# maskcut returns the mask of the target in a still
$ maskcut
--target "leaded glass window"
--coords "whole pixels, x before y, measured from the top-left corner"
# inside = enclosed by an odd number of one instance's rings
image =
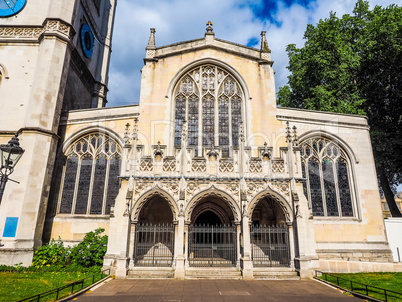
[[[203,119],[203,146],[210,146],[214,144],[214,100],[212,96],[211,95],[207,95],[203,100],[202,117],[203,115],[202,121]]]
[[[119,189],[119,182],[118,177],[120,173],[121,159],[121,147],[117,142],[105,134],[96,133],[87,135],[81,138],[71,145],[66,153],[66,163],[63,172],[61,189],[59,195],[59,213],[64,214],[109,214]]]
[[[351,182],[349,163],[346,154],[340,146],[329,140],[324,138],[312,138],[303,142],[301,145],[302,171],[303,177],[307,179],[303,187],[303,191],[309,202],[314,216],[353,217],[354,215],[351,190]]]
[[[203,148],[213,145],[221,149],[223,157],[229,157],[231,153],[231,147],[237,147],[239,143],[239,126],[242,120],[242,110],[244,95],[238,82],[226,71],[216,66],[207,64],[197,67],[185,74],[178,82],[174,92],[175,106],[175,125],[174,146],[181,146],[181,135],[183,120],[188,120],[188,145],[194,147],[197,155],[201,156]]]
[[[226,96],[222,96],[219,100],[219,145],[222,149],[223,154],[224,158],[229,156],[229,116],[228,99]]]

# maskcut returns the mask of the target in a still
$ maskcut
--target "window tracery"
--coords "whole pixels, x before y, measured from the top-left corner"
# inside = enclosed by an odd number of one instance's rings
[[[188,120],[188,145],[195,147],[196,155],[200,156],[203,148],[213,145],[219,147],[222,151],[223,157],[230,157],[230,146],[237,147],[239,138],[239,126],[242,120],[242,110],[244,95],[238,82],[226,71],[216,66],[208,64],[196,67],[184,75],[178,83],[174,92],[175,100],[175,127],[174,144],[177,148],[181,146],[181,137],[182,125],[184,120]]]
[[[330,140],[323,138],[312,138],[305,141],[301,144],[302,174],[307,180],[303,187],[303,191],[309,201],[314,216],[350,217],[354,217],[351,190],[351,183],[349,163],[346,154],[340,147]]]
[[[120,145],[106,134],[89,134],[79,139],[70,147],[66,153],[66,162],[64,171],[62,177],[62,182],[61,189],[59,193],[59,213],[64,214],[110,214],[110,207],[114,205],[114,201],[118,193],[119,187],[119,182],[118,177],[120,173],[121,159],[121,150]]]

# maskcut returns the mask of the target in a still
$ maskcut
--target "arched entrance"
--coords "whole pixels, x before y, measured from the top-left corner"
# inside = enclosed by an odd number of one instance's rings
[[[252,215],[252,219],[250,229],[250,238],[252,259],[254,267],[290,267],[290,255],[289,232],[284,212],[278,202],[269,197],[262,197],[254,209]]]
[[[139,213],[138,220],[135,230],[134,265],[137,266],[172,266],[174,251],[174,235],[173,214],[171,208],[163,197],[157,195],[146,202]]]
[[[237,252],[236,229],[233,212],[225,201],[217,197],[206,197],[198,202],[191,215],[191,224],[189,228],[188,260],[190,266],[205,267],[212,267],[235,266],[237,261]]]

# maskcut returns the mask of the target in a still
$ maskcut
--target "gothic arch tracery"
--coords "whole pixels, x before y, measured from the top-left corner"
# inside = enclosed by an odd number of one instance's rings
[[[308,179],[303,185],[303,192],[307,199],[312,210],[313,216],[338,217],[354,217],[357,215],[355,197],[354,191],[353,162],[358,162],[347,144],[326,133],[311,133],[302,137],[300,145],[301,150],[302,170],[303,178]],[[351,162],[350,158],[354,159]]]
[[[240,125],[245,119],[245,110],[246,106],[245,102],[247,93],[243,84],[234,73],[214,60],[207,60],[187,68],[179,74],[171,91],[173,107],[172,107],[174,127],[174,132],[173,145],[177,147],[181,147],[182,127],[185,119],[187,122],[187,129],[188,137],[187,144],[195,149],[196,156],[202,156],[204,147],[218,146],[222,151],[222,157],[230,157],[232,147],[237,147],[239,142],[239,129]]]
[[[250,202],[245,213],[247,213],[247,216],[251,218],[254,210],[257,205],[262,199],[266,197],[275,201],[281,208],[285,216],[286,220],[287,223],[292,222],[294,217],[293,216],[293,212],[292,208],[285,198],[274,192],[267,189],[266,189],[257,194]]]
[[[225,201],[231,210],[234,218],[234,222],[240,222],[241,213],[238,205],[234,199],[226,193],[212,186],[209,188],[202,191],[197,194],[190,200],[185,209],[185,217],[186,221],[190,221],[192,214],[194,209],[200,201],[206,198],[211,197],[215,197]]]
[[[58,208],[57,212],[60,214],[77,214],[86,215],[90,214],[105,215],[110,214],[110,208],[114,205],[115,199],[119,190],[119,180],[122,157],[122,148],[119,142],[105,132],[93,131],[93,129],[86,129],[89,131],[82,131],[72,136],[64,145],[63,152],[65,160],[65,164],[62,170],[61,183],[58,200]]]
[[[134,221],[138,221],[139,214],[142,208],[148,201],[157,196],[163,198],[168,204],[172,211],[174,221],[175,220],[177,220],[178,210],[177,206],[174,200],[174,199],[169,193],[157,186],[155,186],[141,195],[134,203],[131,212],[131,220]]]

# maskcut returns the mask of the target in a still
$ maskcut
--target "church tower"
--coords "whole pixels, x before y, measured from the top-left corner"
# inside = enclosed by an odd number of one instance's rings
[[[111,41],[116,4],[117,0],[16,0],[12,1],[0,0],[0,144],[6,144],[18,131],[21,146],[25,152],[10,178],[20,183],[11,181],[7,183],[0,207],[0,264],[12,265],[21,262],[25,265],[30,265],[34,249],[41,244],[43,228],[56,152],[59,141],[59,122],[62,112],[74,109],[104,107],[107,101],[108,72],[111,50]]]

